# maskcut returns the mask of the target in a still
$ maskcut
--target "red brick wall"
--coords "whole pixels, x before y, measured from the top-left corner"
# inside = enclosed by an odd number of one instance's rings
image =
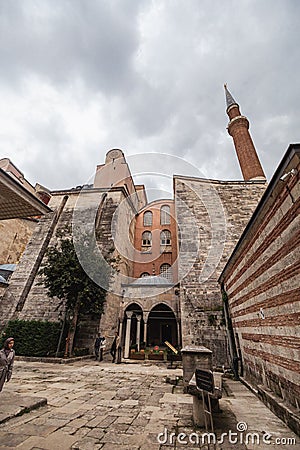
[[[160,201],[156,201],[151,203],[142,210],[136,219],[134,246],[137,252],[134,263],[134,277],[138,279],[143,272],[147,272],[151,275],[155,274],[159,275],[160,271],[160,267],[163,263],[167,263],[172,266],[175,262],[177,257],[177,227],[174,215],[174,201],[170,200],[164,200]],[[160,234],[162,230],[169,230],[171,233],[171,246],[165,249],[165,252],[161,253],[160,240]],[[160,225],[160,211],[162,205],[169,205],[171,217],[170,225]],[[141,251],[142,249],[142,235],[144,231],[150,231],[152,234],[152,245],[147,253]],[[144,226],[143,221],[144,213],[147,211],[152,211],[153,217],[152,226]],[[175,265],[173,268],[173,280],[176,280],[177,272]]]

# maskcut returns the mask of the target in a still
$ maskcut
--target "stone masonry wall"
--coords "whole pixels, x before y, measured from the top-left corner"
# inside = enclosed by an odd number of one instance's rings
[[[37,224],[37,220],[21,219],[10,219],[6,220],[2,220],[0,223],[0,264],[13,264],[18,263],[35,228]]]
[[[67,226],[71,226],[75,204],[81,204],[80,219],[83,223],[88,223],[93,214],[95,204],[101,204],[98,214],[97,231],[98,245],[101,252],[110,259],[115,260],[116,276],[111,279],[110,289],[120,295],[108,293],[103,318],[103,331],[108,335],[117,328],[120,304],[121,286],[121,280],[117,278],[119,273],[123,273],[127,276],[132,275],[132,263],[127,256],[131,249],[130,240],[120,252],[115,247],[116,235],[118,241],[125,242],[125,233],[128,233],[129,226],[135,211],[131,203],[126,200],[123,189],[115,189],[108,193],[104,189],[84,192],[79,200],[79,191],[65,191],[53,193],[50,206],[54,211],[40,220],[24,253],[21,261],[11,279],[9,287],[5,289],[4,295],[0,301],[0,327],[3,328],[10,318],[16,318],[31,320],[45,320],[56,321],[62,318],[63,310],[63,305],[59,306],[61,300],[49,298],[44,287],[38,284],[41,280],[37,274],[41,266],[46,249],[57,242],[56,231]],[[94,318],[84,318],[75,343],[78,346],[87,346],[92,349],[94,340],[99,329],[100,316],[97,323]],[[117,211],[115,230],[113,230],[114,216]],[[123,208],[117,209],[122,202]],[[101,203],[101,199],[106,199]]]
[[[0,302],[0,328],[4,327],[8,320],[15,318],[24,318],[22,311],[25,305],[25,312],[32,304],[32,312],[28,314],[29,318],[36,318],[54,320],[46,312],[48,309],[54,311],[56,304],[53,304],[54,300],[48,298],[42,287],[37,287],[38,292],[34,293],[39,300],[38,303],[31,301],[30,296],[32,295],[31,291],[35,283],[36,276],[40,266],[42,259],[54,233],[57,224],[63,211],[65,200],[61,200],[61,206],[57,210],[46,215],[40,220],[25,251],[17,268],[10,279],[9,286],[6,290]],[[58,313],[55,313],[56,320]]]
[[[223,182],[187,177],[175,176],[175,193],[176,215],[179,231],[179,272],[181,304],[182,336],[183,346],[190,345],[202,345],[213,351],[213,362],[214,366],[228,365],[226,334],[224,324],[222,300],[218,282],[218,278],[229,256],[232,251],[266,187],[265,182]]]
[[[114,333],[118,330],[119,322],[121,320],[120,303],[122,299],[122,284],[127,284],[132,280],[134,251],[133,242],[134,239],[132,222],[135,221],[135,215],[136,211],[132,203],[123,194],[121,190],[116,192],[110,192],[105,202],[105,206],[103,209],[97,230],[99,237],[98,241],[100,248],[107,249],[114,249],[110,256],[113,260],[111,264],[113,269],[113,273],[106,299],[105,309],[101,319],[101,333],[105,335],[108,343],[108,349],[114,337]]]

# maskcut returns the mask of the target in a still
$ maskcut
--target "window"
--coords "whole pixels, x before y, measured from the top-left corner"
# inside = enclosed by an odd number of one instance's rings
[[[161,225],[169,225],[170,223],[170,207],[168,205],[164,205],[161,207],[160,214],[160,221]]]
[[[140,278],[148,277],[151,275],[147,272],[143,272],[140,276]]]
[[[153,215],[151,211],[146,211],[143,216],[143,225],[146,226],[152,226]]]
[[[152,236],[151,232],[150,231],[146,231],[142,233],[142,246],[149,246],[147,247],[151,246]]]
[[[171,245],[171,234],[169,230],[163,230],[160,234],[160,245],[163,246]]]
[[[172,281],[172,270],[170,264],[165,263],[161,265],[160,270],[160,276],[161,276],[165,278],[170,281]]]

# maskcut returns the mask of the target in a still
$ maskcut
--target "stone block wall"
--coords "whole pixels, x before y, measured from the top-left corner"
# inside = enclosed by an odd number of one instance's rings
[[[57,308],[58,304],[58,300],[49,298],[46,293],[44,287],[37,284],[40,280],[37,275],[47,248],[56,242],[55,232],[60,224],[69,220],[70,214],[66,213],[67,196],[61,196],[55,199],[57,204],[53,207],[54,211],[41,218],[35,229],[18,266],[10,279],[8,289],[7,287],[0,303],[0,326],[4,327],[8,320],[18,318],[22,319],[41,320],[58,320],[60,312]]]
[[[0,223],[0,264],[13,264],[18,263],[35,228],[37,224],[37,220],[29,219],[10,219],[6,220],[2,220]]]
[[[135,214],[135,210],[131,202],[126,200],[124,189],[120,188],[114,188],[108,192],[104,189],[90,189],[80,194],[80,190],[62,191],[54,191],[49,206],[54,210],[39,221],[30,241],[16,270],[10,280],[9,286],[5,289],[4,294],[0,302],[0,327],[3,328],[9,319],[16,318],[27,320],[44,320],[57,321],[62,318],[64,308],[59,299],[48,297],[44,286],[38,283],[42,280],[38,275],[47,248],[57,242],[56,232],[68,226],[71,236],[74,207],[78,208],[80,221],[85,225],[95,227],[96,231],[98,247],[101,253],[110,260],[114,260],[115,273],[110,282],[110,289],[118,294],[108,293],[103,318],[103,328],[101,324],[101,331],[110,335],[112,329],[117,329],[120,303],[121,287],[122,280],[118,275],[131,276],[133,271],[130,255],[132,237],[127,237],[131,221]],[[81,325],[81,330],[77,335],[77,346],[86,346],[92,349],[94,340],[99,328],[100,316],[95,326],[95,318],[84,318]],[[124,243],[122,248],[116,248],[115,241]],[[94,206],[100,204],[100,208],[97,213]]]
[[[213,366],[228,365],[226,335],[224,323],[222,300],[218,282],[218,278],[229,256],[232,251],[266,187],[266,183],[262,181],[245,182],[241,181],[226,182],[176,176],[174,181],[175,191],[175,207],[178,226],[179,244],[179,269],[182,333],[183,346],[188,345],[203,345],[213,351]]]

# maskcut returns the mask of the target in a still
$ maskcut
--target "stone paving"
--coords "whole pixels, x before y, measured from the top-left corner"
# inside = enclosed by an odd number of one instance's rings
[[[182,393],[182,386],[171,385],[165,381],[167,376],[173,379],[182,376],[182,369],[168,370],[165,364],[153,364],[147,363],[118,365],[107,362],[100,363],[90,359],[66,365],[58,364],[16,361],[12,380],[4,386],[4,390],[0,395],[0,416],[4,407],[2,399],[16,396],[36,398],[47,398],[47,405],[43,406],[0,424],[0,450],[7,449],[37,450],[39,449],[60,450],[70,449],[91,450],[101,449],[106,450],[125,449],[132,450],[160,450],[179,448],[193,449],[200,448],[209,448],[201,440],[203,430],[194,429],[192,421],[192,396]],[[276,437],[297,439],[295,435],[275,416],[241,383],[226,379],[224,397],[221,401],[222,413],[216,415],[215,422],[218,438],[224,432],[237,431],[237,423],[242,421],[248,424],[248,431],[261,433],[266,432],[272,433],[272,440]],[[243,450],[266,449],[271,447],[267,444],[257,444],[231,443],[225,438],[223,443],[217,443],[216,449],[228,450],[232,449]],[[276,449],[300,448],[293,443],[289,445],[276,445]]]

